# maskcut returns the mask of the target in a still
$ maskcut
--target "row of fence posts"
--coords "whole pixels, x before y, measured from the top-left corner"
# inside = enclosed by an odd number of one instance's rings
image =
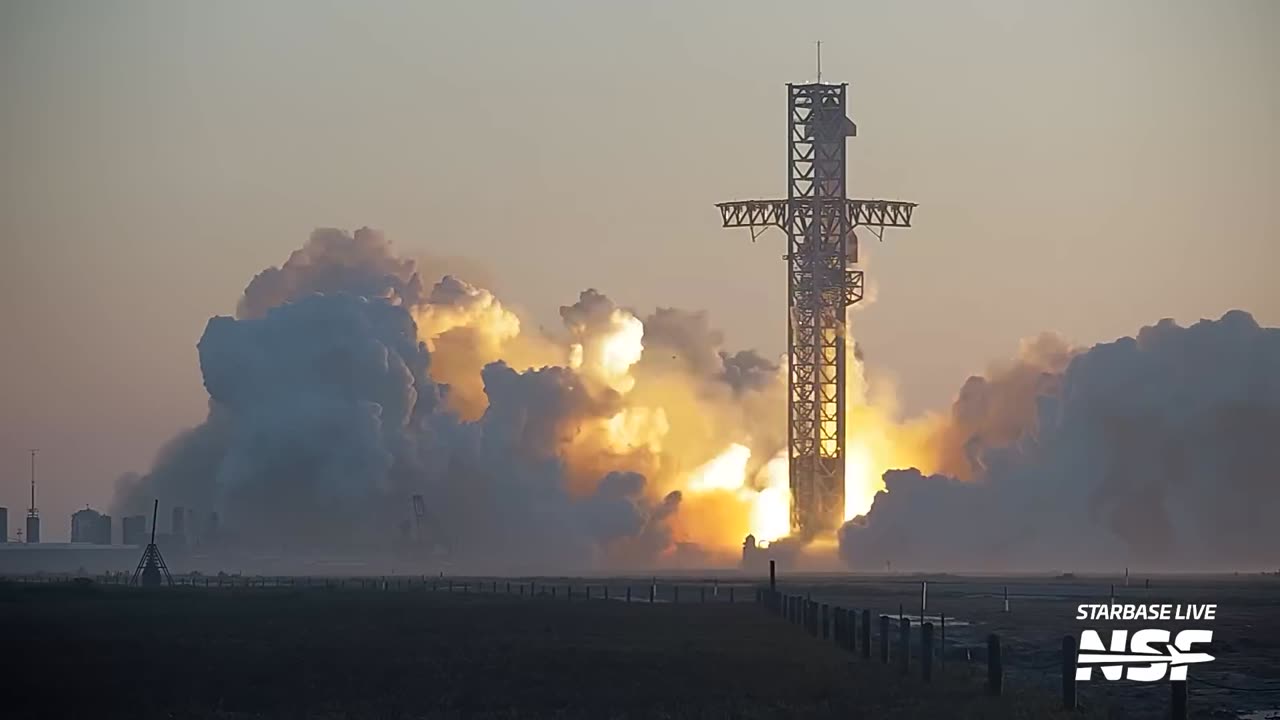
[[[756,602],[769,612],[803,628],[812,637],[834,642],[838,646],[867,660],[871,659],[871,611],[864,608],[860,611],[816,602],[809,597],[783,594],[777,591],[775,562],[770,560],[769,587],[756,589]],[[1061,646],[1062,708],[1069,711],[1077,709],[1077,642],[1074,636],[1063,636]],[[987,667],[986,692],[993,697],[1003,695],[1004,669],[1000,636],[992,632],[987,639]],[[922,622],[920,637],[920,670],[923,681],[928,684],[933,680],[934,627],[932,622]],[[911,641],[910,637],[911,619],[900,614],[897,656],[898,667],[902,675],[910,674]],[[1171,681],[1170,717],[1174,720],[1187,720],[1187,682]],[[878,650],[879,662],[887,665],[890,661],[890,615],[879,615]],[[941,655],[945,659],[945,616],[940,616],[943,651]]]
[[[492,595],[498,593],[498,581],[456,581],[450,578],[421,576],[366,577],[355,578],[247,576],[197,576],[175,576],[174,585],[190,587],[219,588],[275,588],[316,587],[334,589],[354,589],[357,583],[360,590],[411,590],[417,587],[435,592],[443,588],[448,592],[470,593],[473,585],[478,593],[487,588]],[[539,589],[553,597],[557,597],[559,586],[531,580],[527,583],[516,583],[517,595],[535,595]],[[19,576],[12,578],[23,583],[51,584],[72,582],[77,577],[44,575],[40,576]],[[706,585],[697,586],[698,603],[706,604],[709,596],[714,602],[724,595],[717,583],[709,593]],[[129,584],[128,574],[97,576],[93,581],[105,584]],[[659,586],[655,577],[648,586],[648,603],[657,603]],[[672,584],[672,602],[679,603],[681,599],[681,584]],[[731,585],[727,587],[727,603],[736,604],[736,587]],[[610,584],[600,584],[602,599],[612,600]],[[632,585],[627,585],[622,599],[629,603],[633,601]],[[571,600],[574,596],[574,586],[569,584],[564,586],[564,597]],[[582,587],[586,599],[593,599],[593,586],[589,584]],[[512,595],[512,582],[504,581],[505,592]]]

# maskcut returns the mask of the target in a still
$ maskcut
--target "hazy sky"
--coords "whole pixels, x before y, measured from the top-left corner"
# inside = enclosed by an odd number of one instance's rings
[[[873,372],[895,376],[908,411],[945,406],[966,375],[1014,352],[1020,337],[1052,329],[1081,344],[1113,339],[1167,316],[1184,323],[1243,307],[1268,326],[1280,324],[1280,293],[1272,285],[1280,259],[1280,2],[1207,2],[620,2],[540,0],[536,2],[100,1],[0,0],[0,340],[0,497],[15,531],[27,504],[27,447],[40,446],[45,539],[66,540],[70,513],[82,505],[106,506],[119,473],[143,469],[174,429],[202,420],[205,408],[195,346],[209,316],[229,313],[251,275],[283,260],[318,226],[382,228],[406,254],[464,256],[480,263],[502,298],[548,326],[558,324],[557,308],[592,286],[645,313],[658,304],[707,309],[733,345],[781,354],[785,341],[783,236],[720,230],[714,202],[785,193],[785,83],[814,79],[813,40],[823,39],[824,79],[847,82],[859,136],[849,145],[850,193],[916,201],[915,229],[887,233],[885,243],[865,246],[876,300],[857,314],[855,330]]]

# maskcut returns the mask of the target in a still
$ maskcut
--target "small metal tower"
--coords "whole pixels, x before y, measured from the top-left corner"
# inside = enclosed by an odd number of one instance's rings
[[[30,475],[31,503],[26,518],[26,543],[41,543],[40,520],[39,512],[36,503],[36,456],[39,451],[38,449],[30,449]]]
[[[886,227],[909,227],[915,203],[884,200],[851,200],[846,195],[846,139],[856,135],[856,127],[846,113],[846,85],[848,84],[788,84],[788,197],[784,200],[748,200],[718,204],[724,228],[750,227],[753,241],[768,227],[779,227],[787,233],[788,292],[789,432],[789,479],[792,496],[791,533],[807,538],[836,528],[843,520],[845,500],[845,462],[846,310],[863,298],[863,272],[855,268],[859,255],[854,227],[867,227],[879,238]]]
[[[156,523],[158,510],[158,499],[156,499],[153,506],[153,517],[150,542],[146,548],[131,579],[130,584],[135,586],[140,584],[144,587],[159,587],[162,581],[169,586],[173,585],[171,576],[155,542]]]

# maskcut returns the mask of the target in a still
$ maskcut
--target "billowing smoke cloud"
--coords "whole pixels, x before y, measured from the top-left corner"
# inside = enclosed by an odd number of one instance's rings
[[[164,504],[218,511],[227,545],[277,553],[372,556],[405,546],[413,494],[423,494],[429,512],[418,542],[445,552],[453,566],[511,571],[705,563],[742,541],[758,494],[742,468],[706,492],[684,493],[692,472],[704,472],[719,453],[739,442],[760,448],[761,462],[781,446],[775,429],[765,433],[756,407],[770,391],[769,364],[739,353],[741,369],[729,371],[718,333],[682,338],[682,348],[702,355],[706,365],[674,367],[639,361],[666,350],[676,330],[648,332],[637,316],[592,289],[562,309],[564,336],[522,332],[520,320],[488,291],[449,274],[425,284],[415,262],[398,258],[380,234],[364,228],[354,234],[321,229],[282,266],[256,275],[239,303],[236,317],[211,318],[197,347],[211,409],[206,423],[180,434],[163,449],[150,473],[123,477],[118,484],[117,513],[141,512],[158,496]],[[709,443],[684,445],[682,423]],[[710,432],[698,407],[717,418]]]
[[[1280,530],[1274,519],[1280,511],[1280,334],[1280,330],[1261,328],[1246,312],[1232,311],[1216,321],[1202,321],[1184,329],[1168,319],[1128,337],[1075,354],[1056,340],[1043,338],[1023,348],[1022,361],[987,378],[967,382],[953,411],[954,426],[946,430],[952,448],[964,446],[962,469],[972,471],[970,482],[908,470],[890,472],[869,513],[845,525],[840,537],[843,556],[854,567],[918,569],[1109,569],[1132,566],[1150,569],[1273,568]]]

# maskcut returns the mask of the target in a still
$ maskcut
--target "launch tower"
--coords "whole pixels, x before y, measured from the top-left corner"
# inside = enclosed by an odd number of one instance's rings
[[[768,227],[779,227],[787,234],[788,332],[789,480],[792,498],[791,533],[805,538],[836,528],[843,520],[845,501],[845,463],[846,309],[863,298],[864,277],[858,263],[857,227],[866,227],[879,238],[886,227],[910,227],[915,202],[848,199],[846,191],[846,139],[856,135],[856,125],[847,117],[847,84],[822,84],[820,71],[816,84],[788,84],[788,193],[786,199],[737,201],[718,204],[724,228],[750,227],[753,240]]]

